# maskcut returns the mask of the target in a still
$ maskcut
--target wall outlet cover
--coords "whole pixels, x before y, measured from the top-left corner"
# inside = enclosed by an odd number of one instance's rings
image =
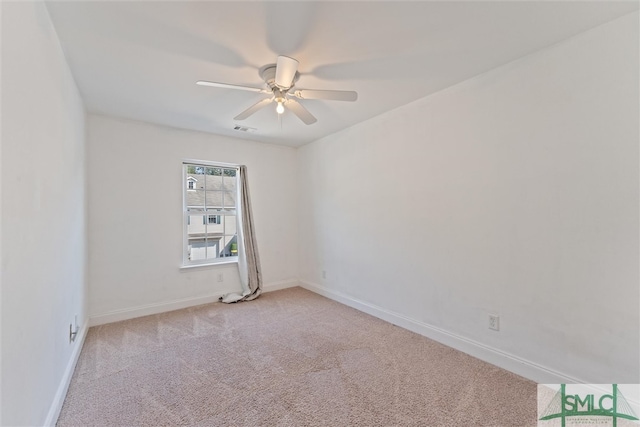
[[[490,329],[497,331],[501,330],[500,329],[500,324],[499,320],[500,320],[498,315],[489,314],[489,319],[488,317],[489,325],[488,323],[489,329]]]

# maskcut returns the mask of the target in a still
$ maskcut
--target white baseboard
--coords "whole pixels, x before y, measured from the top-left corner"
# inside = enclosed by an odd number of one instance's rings
[[[135,318],[150,315],[162,313],[166,312],[219,301],[221,297],[229,292],[225,291],[199,297],[182,299],[144,305],[125,309],[117,310],[101,314],[89,316],[89,326],[96,326]],[[299,282],[295,280],[274,282],[263,285],[263,292],[269,292],[292,287],[299,286]]]
[[[586,383],[572,377],[542,366],[487,345],[411,318],[403,315],[352,297],[341,292],[329,289],[317,284],[304,281],[300,281],[300,286],[306,289],[396,325],[429,338],[482,360],[536,382],[544,384],[559,384]]]
[[[53,401],[51,405],[45,421],[44,426],[55,426],[63,405],[72,377],[84,343],[89,327],[86,321],[85,324],[77,335],[74,348],[62,378],[57,390]]]
[[[227,292],[226,291],[199,297],[182,299],[164,302],[150,304],[113,311],[101,314],[89,316],[89,326],[96,326],[135,318],[150,315],[186,308],[194,306],[216,302]]]
[[[296,279],[292,279],[290,280],[270,283],[263,286],[263,292],[269,292],[293,287],[300,286],[300,282]]]

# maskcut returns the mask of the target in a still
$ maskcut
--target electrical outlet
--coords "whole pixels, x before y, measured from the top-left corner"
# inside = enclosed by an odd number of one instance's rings
[[[324,270],[322,270],[322,278],[325,279],[326,279],[326,271]]]
[[[74,331],[73,324],[70,324],[69,327],[69,343],[74,342],[77,335],[77,330]]]
[[[222,274],[221,272],[217,274],[217,280],[218,282],[222,282],[224,281],[223,272]]]
[[[79,331],[78,319],[78,315],[76,314],[75,313],[73,323],[70,324],[69,329],[69,343],[74,342],[76,338]]]
[[[499,317],[498,315],[489,314],[488,319],[488,327],[493,330],[498,331],[500,330]]]

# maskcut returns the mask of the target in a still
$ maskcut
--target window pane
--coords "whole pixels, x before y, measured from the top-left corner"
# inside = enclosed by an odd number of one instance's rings
[[[192,242],[191,241],[195,239],[203,239],[207,231],[206,228],[206,219],[205,215],[199,214],[200,215],[189,213],[188,216],[187,224],[188,241]]]
[[[224,207],[228,209],[232,209],[235,208],[236,204],[236,192],[226,191],[224,193]]]
[[[223,206],[223,191],[206,191],[206,199],[207,209],[221,209]]]
[[[235,193],[236,189],[236,181],[237,181],[235,177],[231,177],[225,176],[223,178],[223,189],[227,191],[230,191]]]
[[[220,239],[218,238],[211,238],[211,237],[207,239],[207,251],[206,258],[209,259],[214,259],[219,257],[219,247]]]
[[[237,236],[234,236],[230,242],[229,246],[230,248],[230,252],[231,256],[238,256],[238,249]]]
[[[237,226],[236,215],[224,215],[223,217],[224,233],[225,235],[229,235],[233,236],[233,235],[237,234]]]
[[[203,167],[198,166],[194,165],[186,165],[186,174],[188,179],[190,177],[198,181],[202,182],[201,176],[202,177],[203,176],[205,172],[205,168]]]
[[[190,190],[186,192],[185,198],[187,206],[187,209],[201,209],[201,210],[205,208],[205,191],[202,189],[197,189],[195,190]]]
[[[201,166],[192,164],[185,164],[185,170],[188,176],[189,175],[199,175],[204,174],[204,172],[205,168]]]
[[[223,236],[220,240],[220,256],[223,257],[237,256],[237,236]]]
[[[209,167],[207,168],[206,169],[206,174],[210,176],[221,176],[222,174],[222,170],[221,168],[213,167]]]
[[[201,240],[194,240],[190,242],[188,246],[189,256],[189,260],[194,261],[202,260],[206,259],[207,248],[204,240],[200,239]]]
[[[207,172],[205,177],[206,183],[206,190],[222,190],[222,169],[218,168],[207,168],[206,171]]]
[[[220,215],[208,215],[208,223],[207,232],[208,236],[218,236],[223,234],[224,230]]]

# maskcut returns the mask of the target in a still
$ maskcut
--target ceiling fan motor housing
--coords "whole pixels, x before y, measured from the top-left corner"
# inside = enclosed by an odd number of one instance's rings
[[[276,64],[267,64],[259,69],[259,73],[260,77],[264,80],[271,90],[281,90],[284,92],[288,91],[292,87],[293,87],[299,78],[299,72],[296,71],[295,75],[291,84],[289,87],[279,87],[275,82],[276,68]]]

